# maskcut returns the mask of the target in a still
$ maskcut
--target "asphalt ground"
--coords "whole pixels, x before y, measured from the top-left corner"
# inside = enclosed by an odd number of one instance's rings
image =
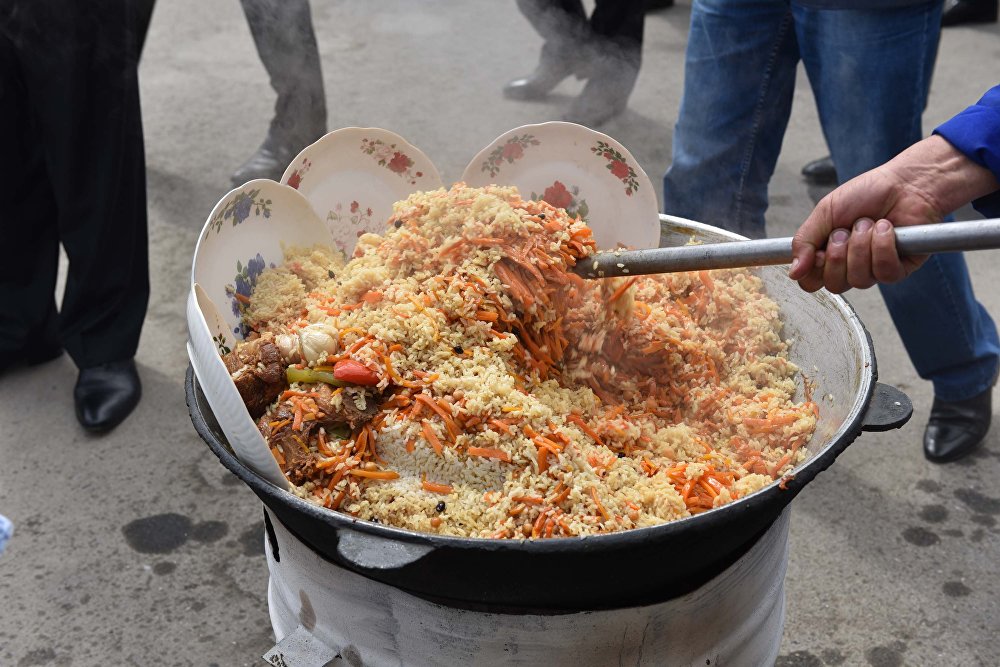
[[[229,189],[228,176],[262,141],[274,99],[238,3],[173,0],[156,8],[141,68],[148,177],[152,296],[138,356],[145,397],[133,416],[107,437],[86,436],[74,421],[71,392],[77,371],[68,357],[0,376],[0,509],[17,528],[0,562],[0,665],[253,665],[273,643],[267,612],[261,507],[249,490],[226,472],[193,431],[184,402],[185,306],[192,253],[199,230],[216,201]],[[997,578],[1000,436],[995,429],[980,452],[960,463],[936,466],[923,460],[920,439],[933,391],[914,372],[876,291],[848,294],[875,341],[881,380],[907,391],[915,406],[915,418],[902,430],[864,435],[794,501],[787,589],[788,613],[779,665],[991,665],[1000,653],[1000,583]],[[520,103],[501,98],[502,83],[533,69],[541,41],[510,2],[381,1],[314,2],[314,21],[324,69],[330,128],[376,125],[401,134],[431,157],[447,182],[458,178],[467,161],[493,138],[514,126],[558,118],[583,84],[566,80],[545,103]],[[629,148],[656,184],[667,166],[681,88],[689,2],[648,15],[642,72],[626,113],[601,128]],[[925,129],[961,110],[996,82],[1000,64],[1000,29],[990,25],[947,29],[943,36]],[[807,80],[800,74],[793,113],[771,188],[770,235],[790,235],[822,192],[808,187],[798,174],[803,163],[826,153]],[[996,251],[968,256],[979,297],[992,313],[1000,315],[1000,263]]]

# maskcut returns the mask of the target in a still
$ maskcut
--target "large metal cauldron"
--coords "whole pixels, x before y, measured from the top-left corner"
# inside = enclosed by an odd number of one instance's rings
[[[785,337],[792,341],[790,357],[814,386],[821,417],[808,449],[810,456],[781,489],[777,483],[723,507],[696,516],[658,526],[598,536],[541,540],[495,540],[446,537],[393,528],[322,509],[266,482],[233,455],[190,369],[185,387],[193,425],[222,463],[245,482],[292,533],[324,558],[360,574],[435,602],[463,608],[515,613],[550,613],[631,607],[667,600],[698,588],[745,553],[807,483],[828,466],[863,431],[881,431],[902,426],[913,411],[908,398],[894,388],[877,383],[876,363],[870,338],[852,308],[844,300],[823,291],[808,295],[784,275],[784,268],[770,267],[760,270],[770,295],[781,305]],[[702,224],[662,215],[663,245],[681,245],[692,236],[707,243],[741,238]]]

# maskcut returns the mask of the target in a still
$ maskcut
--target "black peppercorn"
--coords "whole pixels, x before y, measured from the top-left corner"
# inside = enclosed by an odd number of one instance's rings
[[[396,229],[400,228],[403,224],[403,221],[401,220],[397,220],[393,223]]]
[[[618,452],[617,454],[618,458],[625,458],[626,454],[623,452]]]
[[[545,219],[545,217],[546,217],[544,213],[541,213],[537,216],[541,219]]]
[[[440,501],[436,506],[436,508],[435,508],[437,512],[442,512],[446,509],[446,505],[444,501]]]
[[[460,355],[464,354],[464,349],[460,346],[455,346],[453,349],[454,353]]]
[[[335,278],[335,274],[333,270],[328,270],[328,278],[332,279]]]

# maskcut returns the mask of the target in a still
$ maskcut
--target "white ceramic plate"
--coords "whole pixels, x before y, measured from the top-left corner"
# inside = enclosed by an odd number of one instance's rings
[[[200,284],[227,322],[231,338],[242,339],[246,333],[240,317],[241,307],[251,295],[257,279],[264,268],[283,262],[283,245],[312,246],[318,244],[331,246],[330,234],[315,214],[308,201],[296,190],[271,180],[262,179],[252,181],[231,191],[218,203],[209,216],[196,247],[191,282]]]
[[[220,355],[230,351],[231,340],[225,320],[200,285],[196,283],[192,286],[187,305],[188,340],[188,354],[199,383],[219,424],[238,458],[266,479],[280,488],[288,489],[289,485],[262,436],[246,409],[242,399],[223,362]]]
[[[300,152],[283,174],[281,182],[297,189],[311,204],[320,220],[326,224],[334,245],[347,255],[353,250],[357,237],[366,232],[382,233],[392,212],[392,205],[419,190],[435,190],[443,185],[436,167],[421,151],[390,131],[376,128],[343,128],[329,133]]]
[[[599,249],[612,249],[619,246],[636,248],[657,247],[659,240],[658,204],[652,183],[627,149],[610,137],[580,125],[564,122],[549,122],[519,127],[504,133],[476,155],[463,172],[463,181],[477,187],[493,184],[517,186],[523,198],[542,199],[584,219],[592,227]]]

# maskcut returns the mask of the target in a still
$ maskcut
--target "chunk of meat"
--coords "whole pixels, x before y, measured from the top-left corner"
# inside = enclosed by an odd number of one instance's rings
[[[373,390],[350,387],[344,388],[341,402],[339,406],[335,406],[333,400],[333,391],[329,385],[318,383],[309,390],[319,395],[315,399],[318,407],[324,416],[319,423],[329,428],[339,424],[348,424],[352,431],[372,420],[379,411],[379,405],[381,401],[381,394]],[[359,394],[364,396],[364,408],[358,408],[357,403]]]
[[[258,428],[270,447],[279,449],[285,459],[284,472],[293,484],[300,485],[315,475],[316,456],[308,449],[308,442],[319,425],[314,421],[302,421],[301,431],[293,429],[294,411],[288,403],[281,403],[272,411],[261,418],[258,422]]]
[[[284,362],[280,350],[276,347],[272,334],[266,334],[256,339],[241,342],[229,353],[221,357],[252,418],[257,419],[264,413],[270,404],[274,402],[286,387]]]

